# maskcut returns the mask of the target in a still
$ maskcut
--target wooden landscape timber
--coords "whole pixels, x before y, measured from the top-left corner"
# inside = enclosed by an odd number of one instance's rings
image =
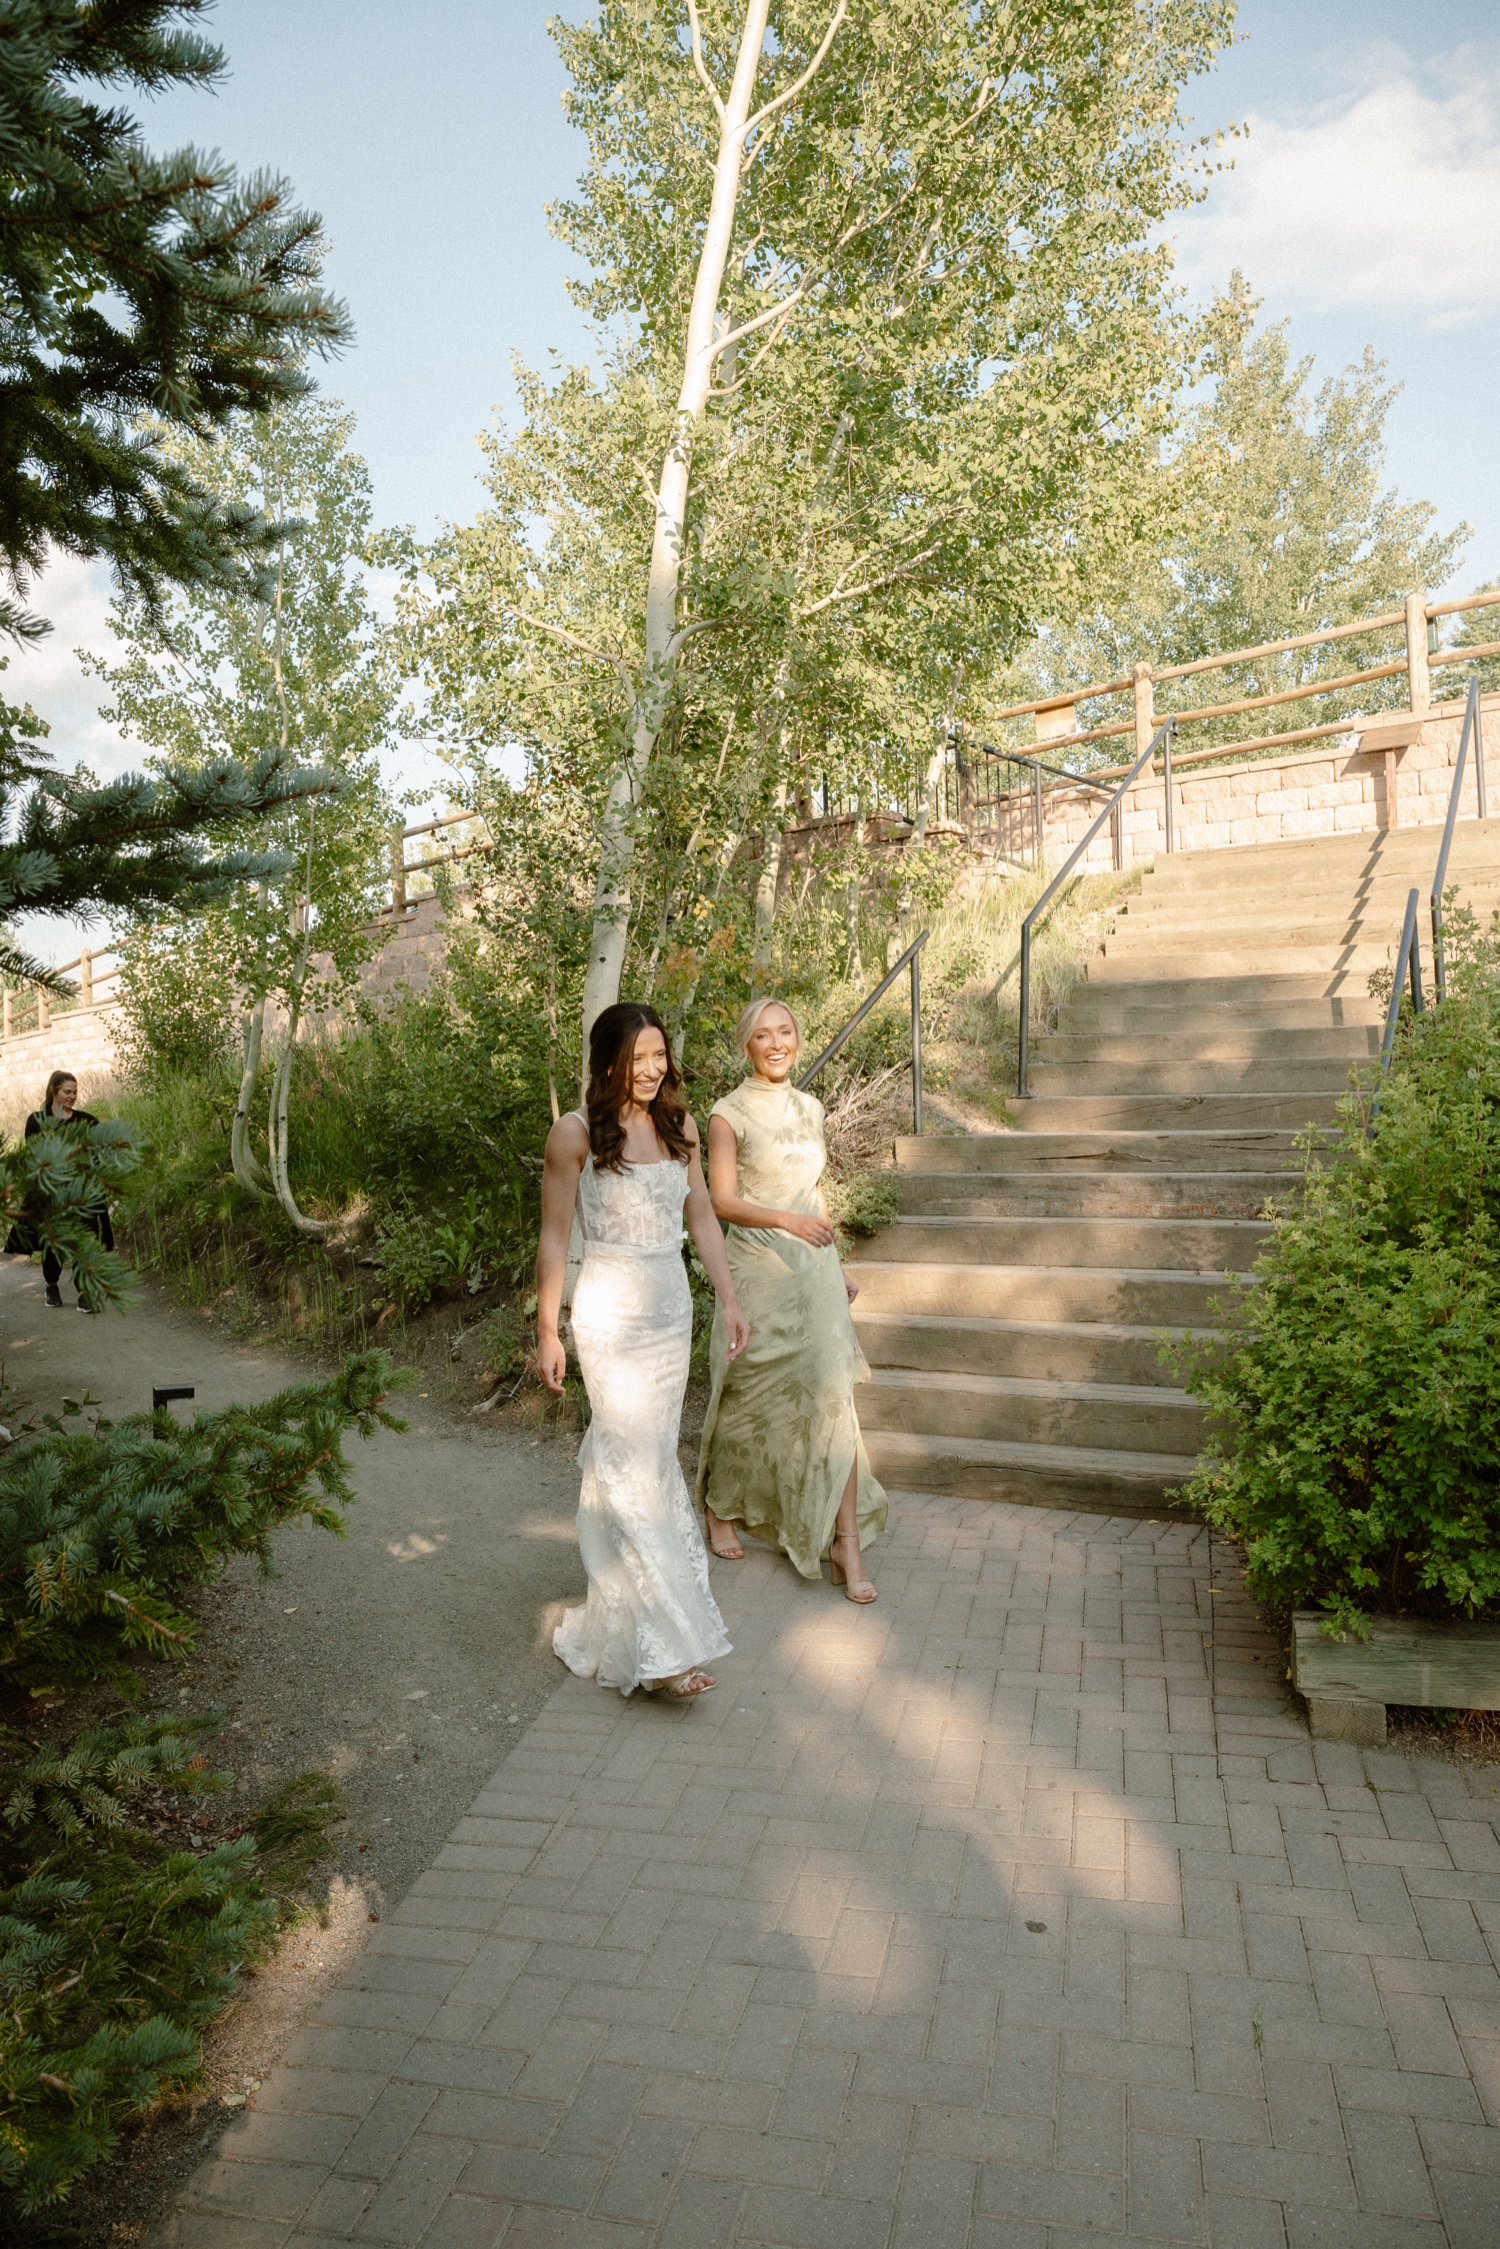
[[[1293,1619],[1292,1682],[1306,1700],[1312,1737],[1378,1747],[1386,1742],[1386,1705],[1448,1710],[1500,1710],[1500,1622],[1374,1617],[1366,1640],[1325,1632],[1326,1619],[1320,1612],[1298,1612]]]

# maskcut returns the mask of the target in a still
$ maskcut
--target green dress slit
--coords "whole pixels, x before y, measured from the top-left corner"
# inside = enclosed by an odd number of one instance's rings
[[[698,1500],[757,1540],[780,1548],[804,1577],[819,1578],[852,1462],[857,1463],[857,1519],[861,1546],[886,1526],[886,1494],[871,1472],[854,1408],[853,1385],[870,1377],[858,1345],[836,1248],[816,1248],[784,1230],[728,1226],[725,1230],[729,1266],[751,1334],[745,1353],[728,1365],[721,1317],[716,1312],[711,1342],[712,1392],[703,1434],[697,1482]],[[769,1208],[822,1215],[818,1184],[826,1161],[821,1104],[811,1095],[750,1077],[712,1108],[736,1133],[739,1196]]]

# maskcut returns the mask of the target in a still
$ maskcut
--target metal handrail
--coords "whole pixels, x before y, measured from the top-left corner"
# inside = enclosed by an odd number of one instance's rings
[[[1069,785],[1092,788],[1098,793],[1106,793],[1105,785],[1088,774],[1076,773],[1022,750],[1009,749],[987,743],[976,743],[972,747],[981,754],[994,757],[1042,771]]]
[[[1168,716],[1117,786],[1067,860],[1022,922],[1021,931],[1017,1098],[1031,1099],[1028,1084],[1029,1038],[1030,957],[1033,926],[1049,906],[1058,891],[1145,766],[1152,761],[1159,746],[1166,745],[1168,832],[1170,839],[1170,740],[1176,722],[1174,716]]]
[[[1383,1083],[1391,1065],[1403,994],[1403,985],[1409,981],[1414,1014],[1425,1013],[1421,974],[1418,920],[1419,890],[1414,886],[1409,893],[1394,973],[1379,1061],[1380,1078],[1375,1091],[1366,1128],[1366,1139],[1373,1139]]]
[[[1485,777],[1481,725],[1481,700],[1480,681],[1477,673],[1469,685],[1462,731],[1439,855],[1434,873],[1430,897],[1435,995],[1439,1003],[1446,998],[1446,967],[1443,937],[1442,900],[1447,863],[1455,827],[1471,732],[1475,747],[1478,818],[1487,818]]]
[[[906,950],[864,1002],[797,1082],[797,1090],[806,1090],[826,1065],[837,1053],[903,971],[910,968],[911,1061],[913,1084],[913,1132],[920,1137],[923,1131],[920,953],[931,932],[924,930]]]

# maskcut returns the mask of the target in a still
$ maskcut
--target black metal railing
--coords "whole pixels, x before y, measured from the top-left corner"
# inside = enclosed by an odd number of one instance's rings
[[[1404,987],[1409,983],[1413,1012],[1418,1015],[1425,1012],[1418,928],[1419,890],[1413,886],[1408,895],[1379,1060],[1379,1075],[1366,1127],[1366,1139],[1373,1139],[1384,1079],[1390,1068],[1399,1021]]]
[[[1464,720],[1444,828],[1430,896],[1435,997],[1439,1003],[1446,998],[1446,967],[1443,925],[1443,894],[1449,854],[1452,844],[1470,741],[1474,743],[1477,809],[1479,819],[1487,818],[1485,777],[1481,724],[1481,701],[1480,682],[1477,674],[1469,684]]]
[[[1165,756],[1168,849],[1172,848],[1170,743],[1175,721],[1169,716],[1128,770],[1081,839],[1023,921],[1021,929],[1017,1098],[1030,1099],[1028,1083],[1031,943],[1034,928],[1105,823],[1112,818],[1120,801],[1161,747]]]
[[[1015,825],[1014,813],[1026,797],[1030,797],[1030,858],[1038,869],[1044,864],[1045,796],[1067,789],[1085,789],[1102,796],[1110,794],[1108,786],[1085,773],[1077,773],[1037,755],[981,742],[962,743],[955,729],[954,742],[956,759],[971,772],[980,763],[989,770],[990,787],[971,787],[976,821],[988,810],[997,831]],[[1002,786],[996,769],[1004,765],[1018,770],[1023,778],[1019,786]],[[1019,859],[1019,852],[1006,854]]]
[[[924,930],[910,945],[858,1009],[797,1082],[798,1090],[806,1090],[905,970],[909,970],[910,986],[911,1063],[913,1100],[913,1132],[920,1137],[923,1130],[923,1108],[920,953],[931,932]]]
[[[1417,927],[1419,892],[1414,886],[1409,893],[1380,1054],[1380,1067],[1383,1075],[1389,1068],[1397,1030],[1404,987],[1409,981],[1413,1010],[1418,1015],[1426,1011],[1422,982],[1419,937]]]

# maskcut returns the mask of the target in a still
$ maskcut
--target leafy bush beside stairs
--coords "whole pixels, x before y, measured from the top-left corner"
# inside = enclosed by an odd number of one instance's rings
[[[341,1533],[341,1512],[354,1497],[341,1444],[351,1430],[369,1438],[378,1426],[401,1427],[384,1402],[401,1380],[383,1352],[370,1351],[354,1356],[329,1380],[293,1385],[256,1407],[231,1406],[181,1425],[166,1410],[72,1431],[59,1424],[10,1448],[0,1465],[0,1688],[74,1687],[104,1676],[131,1681],[123,1650],[136,1646],[164,1655],[186,1649],[194,1627],[177,1602],[182,1583],[206,1583],[233,1553],[252,1552],[269,1569],[271,1532],[297,1516]]]
[[[1182,1375],[1218,1421],[1217,1460],[1206,1460],[1184,1497],[1244,1548],[1253,1595],[1277,1605],[1326,1608],[1331,1629],[1361,1631],[1370,1612],[1473,1616],[1500,1611],[1500,936],[1481,933],[1463,909],[1450,909],[1450,998],[1425,1016],[1405,1019],[1369,1139],[1369,1094],[1348,1095],[1333,1142],[1309,1147],[1302,1207],[1277,1219],[1271,1244],[1232,1305],[1229,1346],[1178,1346]]]

